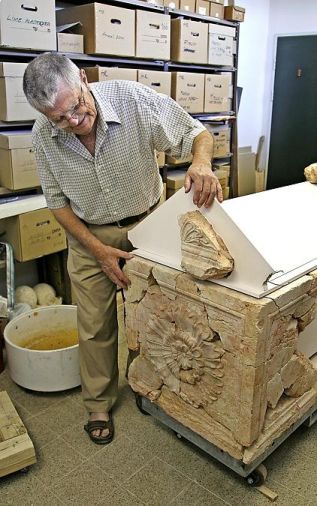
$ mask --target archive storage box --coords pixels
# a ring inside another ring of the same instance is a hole
[[[14,132],[4,132],[0,133],[0,185],[12,190],[16,190],[30,188],[40,186],[40,182],[38,177],[34,152],[32,144],[32,136],[31,132],[27,133],[19,130]]]
[[[204,108],[204,112],[227,112],[231,110],[231,75],[211,74],[205,74],[205,93]]]
[[[84,43],[85,53],[90,54],[105,54],[123,56],[135,56],[135,11],[99,3],[93,3],[85,5],[67,8],[56,11],[57,25],[80,22],[82,25],[79,30],[84,36]]]
[[[204,102],[204,83],[205,75],[203,74],[184,72],[172,72],[172,98],[189,113],[199,113],[203,112]]]
[[[168,199],[184,186],[185,179],[186,173],[188,171],[179,169],[178,170],[174,170],[168,171],[166,183],[166,198]]]
[[[43,50],[56,50],[56,34],[55,11],[55,0],[31,0],[24,2],[20,0],[0,0],[0,46],[28,49]]]
[[[22,84],[23,80],[23,75],[27,65],[26,63],[0,62],[0,120],[5,121],[29,121],[37,118],[40,114],[28,103],[24,93]]]
[[[196,0],[196,8],[195,12],[201,15],[208,16],[209,16],[209,1],[207,0]]]
[[[179,9],[185,11],[191,12],[195,12],[195,0],[180,0],[180,4]]]
[[[166,60],[170,60],[170,36],[171,26],[170,22],[171,20],[169,15],[168,15],[147,11],[136,10],[136,57],[141,58],[145,58]]]
[[[80,54],[84,53],[84,42],[83,35],[79,34],[67,33],[59,32],[61,33],[57,33],[57,49],[59,52],[70,53],[75,53]]]
[[[46,208],[25,213],[5,219],[5,239],[13,246],[15,258],[20,261],[27,261],[33,259],[62,250],[66,248],[66,236],[64,231],[60,224],[59,224],[50,210]]]
[[[208,30],[208,23],[191,21],[186,19],[173,19],[172,24],[171,39],[172,37],[171,50],[171,59],[176,62],[195,63],[207,63]]]
[[[206,123],[206,129],[213,135],[214,143],[214,158],[224,158],[230,155],[230,149],[231,131],[230,127],[224,126],[215,127]]]
[[[236,34],[236,29],[233,27],[219,25],[211,23],[209,25],[209,34],[208,57],[208,63],[212,65],[227,66],[233,66],[234,62],[235,44],[234,38]]]
[[[94,67],[85,67],[84,69],[87,76],[88,82],[93,82],[111,80],[124,80],[137,81],[137,70],[133,69],[120,68],[116,67],[103,67],[98,66]]]
[[[138,70],[138,82],[148,86],[158,92],[170,96],[171,94],[171,73],[169,72],[156,71],[146,70]]]
[[[220,19],[224,19],[224,9],[225,11],[223,4],[218,3],[214,2],[209,2],[209,15],[210,17],[214,17]]]

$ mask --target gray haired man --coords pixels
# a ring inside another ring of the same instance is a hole
[[[106,444],[112,441],[114,431],[111,410],[116,400],[118,387],[116,286],[125,287],[130,283],[121,268],[123,260],[130,258],[131,245],[127,238],[127,232],[157,204],[162,192],[162,183],[156,164],[154,150],[166,152],[177,158],[184,158],[193,153],[193,162],[186,174],[185,192],[194,184],[193,201],[198,206],[210,206],[214,197],[222,200],[221,186],[211,170],[213,143],[212,137],[199,122],[192,118],[170,98],[138,83],[126,81],[110,81],[88,84],[85,72],[64,56],[54,53],[37,56],[28,66],[24,75],[24,91],[30,104],[42,113],[32,129],[39,175],[48,206],[66,231],[68,238],[68,269],[78,306],[79,351],[83,401],[89,415],[85,429],[96,444]]]

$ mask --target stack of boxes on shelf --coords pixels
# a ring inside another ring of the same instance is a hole
[[[165,62],[173,61],[174,65],[168,64],[171,70],[183,65],[182,71],[163,72],[163,63],[159,66],[162,70],[136,69],[137,64],[131,61],[131,68],[120,68],[112,66],[84,67],[90,82],[111,79],[125,79],[137,81],[173,98],[190,114],[207,113],[225,115],[232,112],[232,69],[234,64],[236,27],[213,23],[212,19],[194,20],[172,16],[159,9],[154,11],[119,7],[107,4],[95,3],[55,10],[55,0],[42,0],[36,7],[13,0],[5,0],[0,3],[0,46],[41,51],[60,51],[72,54],[81,53],[114,56],[113,66],[117,57],[135,58]],[[11,126],[12,122],[29,122],[36,119],[37,114],[27,103],[22,87],[22,77],[27,63],[0,62],[0,119],[2,123],[0,139],[0,186],[11,192],[25,192],[39,187],[32,144],[30,127],[24,126],[18,131],[5,131],[4,125]],[[8,223],[10,240],[16,244],[16,258],[23,260],[42,255],[44,250],[38,247],[41,236],[47,238],[48,253],[65,248],[66,241],[62,231],[49,210],[43,209],[9,219]],[[191,12],[223,20],[224,0],[151,0],[151,3],[171,9]],[[208,125],[214,136],[215,144],[215,158],[220,159],[230,154],[230,128],[225,124],[218,126]],[[176,160],[161,153],[157,153],[158,166],[180,164]],[[22,246],[26,239],[22,235],[23,226],[27,230],[33,245],[33,253],[27,253]],[[212,73],[192,69],[192,65],[213,66]],[[224,189],[228,187],[228,169],[225,174],[219,173]],[[171,190],[176,190],[182,176],[179,172]],[[32,234],[29,228],[32,222],[37,234]],[[230,15],[234,16],[239,8],[233,7]],[[51,240],[54,234],[59,237],[59,241]],[[190,159],[181,161],[181,164],[190,163]],[[28,225],[21,222],[29,217]],[[170,173],[168,182],[174,174]]]
[[[0,133],[0,191],[9,201],[9,195],[13,193],[15,198],[26,193],[37,193],[40,186],[36,168],[35,157],[32,142],[31,130],[27,123],[35,120],[38,114],[28,103],[23,92],[22,81],[24,72],[27,64],[14,62],[0,62],[0,119],[2,126]],[[13,0],[0,2],[0,45],[5,47],[24,48],[35,50],[56,50],[55,0],[44,0],[36,3],[26,4]],[[1,232],[5,232],[4,238],[10,242],[14,249],[15,258],[20,261],[27,261],[51,253],[65,249],[66,245],[65,233],[52,214],[48,209],[40,209],[1,220]],[[19,122],[19,130],[11,130],[11,126]]]

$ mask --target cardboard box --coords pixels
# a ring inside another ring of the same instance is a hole
[[[217,177],[222,188],[223,191],[229,184],[229,179],[228,172],[225,170],[218,169],[213,171],[215,176]]]
[[[209,3],[209,15],[210,17],[214,17],[220,19],[224,19],[224,12],[225,10],[223,5],[218,3],[210,2]]]
[[[233,66],[234,62],[234,38],[236,35],[236,29],[233,27],[219,25],[211,23],[209,25],[209,33],[208,56],[208,63],[212,65]]]
[[[58,223],[50,210],[46,208],[22,214],[5,219],[6,239],[13,246],[15,258],[20,261],[27,261],[33,259],[62,250],[66,248],[66,236],[64,231],[60,224]]]
[[[15,131],[11,132],[0,132],[0,185],[12,190],[16,190],[40,186],[40,182],[38,177],[36,163],[32,141],[32,136],[31,132],[27,133],[20,131]]]
[[[167,177],[166,181],[167,189],[172,189],[177,190],[183,187],[187,170],[183,170],[177,169],[179,170],[169,170],[167,173]]]
[[[0,120],[5,121],[28,121],[36,119],[40,114],[29,104],[23,91],[23,74],[28,64],[24,63],[0,62]]]
[[[196,0],[196,5],[195,12],[201,15],[209,16],[209,1],[207,0]]]
[[[156,71],[146,70],[138,70],[138,82],[148,86],[158,92],[166,95],[171,96],[171,73],[169,72]]]
[[[171,36],[172,40],[171,49],[171,57],[173,61],[192,63],[207,63],[208,30],[208,23],[198,22],[185,19],[172,19],[172,29]]]
[[[170,60],[170,45],[171,19],[169,15],[146,11],[136,10],[136,57],[165,60]]]
[[[231,149],[230,147],[231,131],[230,127],[224,126],[214,126],[207,123],[205,125],[207,130],[213,135],[214,143],[214,159],[219,158],[224,158],[230,155]]]
[[[179,9],[183,11],[194,12],[195,12],[196,5],[195,0],[180,0],[180,2]]]
[[[226,6],[224,10],[225,19],[227,20],[243,22],[245,17],[245,8],[237,6]]]
[[[165,164],[165,153],[163,152],[159,152],[155,151],[156,158],[157,164],[158,167],[160,168],[164,166]]]
[[[146,2],[155,5],[164,7],[163,6],[169,7],[171,9],[179,9],[179,6],[180,0],[146,0]]]
[[[57,51],[65,53],[80,53],[80,54],[84,53],[84,39],[83,35],[79,34],[65,33],[57,33]]]
[[[93,3],[85,5],[56,10],[57,25],[62,25],[68,23],[80,22],[82,25],[79,31],[84,37],[84,48],[86,54],[102,54],[128,56],[135,56],[135,11],[99,3]]]
[[[250,146],[238,148],[238,196],[241,196],[250,194],[255,193],[256,189],[256,170],[255,172],[256,154],[252,150]]]
[[[169,165],[182,165],[186,164],[191,163],[193,158],[192,155],[191,155],[184,159],[180,159],[167,155],[166,156],[166,164]]]
[[[218,3],[216,4],[224,5],[224,0],[212,0],[212,3]]]
[[[189,113],[199,113],[203,112],[204,102],[204,81],[205,77],[204,74],[181,72],[172,72],[172,98]]]
[[[84,67],[85,72],[87,76],[88,82],[93,82],[109,80],[122,80],[137,81],[137,69],[129,69],[114,67],[104,67],[96,66],[94,67]]]
[[[231,87],[231,75],[211,74],[205,74],[205,91],[204,108],[204,112],[226,112],[230,111],[231,107],[230,93]]]
[[[31,0],[24,2],[20,0],[0,0],[0,46],[26,49],[45,50],[47,51],[56,50],[55,0],[43,0],[39,1]]]

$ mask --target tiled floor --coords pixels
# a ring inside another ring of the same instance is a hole
[[[124,377],[126,358],[126,347],[122,331],[120,337],[120,398],[114,413],[116,435],[112,444],[105,447],[94,445],[83,431],[83,425],[86,420],[79,389],[73,391],[50,395],[27,392],[14,384],[6,371],[0,375],[0,390],[7,390],[27,428],[36,447],[38,462],[25,474],[19,473],[0,479],[0,505],[28,506],[33,505],[57,506],[62,504],[125,506],[143,505],[204,506],[237,505],[241,506],[270,505],[269,501],[258,492],[248,487],[242,479],[185,441],[177,439],[174,433],[148,416],[142,415],[135,406],[134,398]],[[276,503],[281,506],[317,506],[317,425],[309,429],[301,428],[265,462],[269,471],[267,484],[280,495]]]

